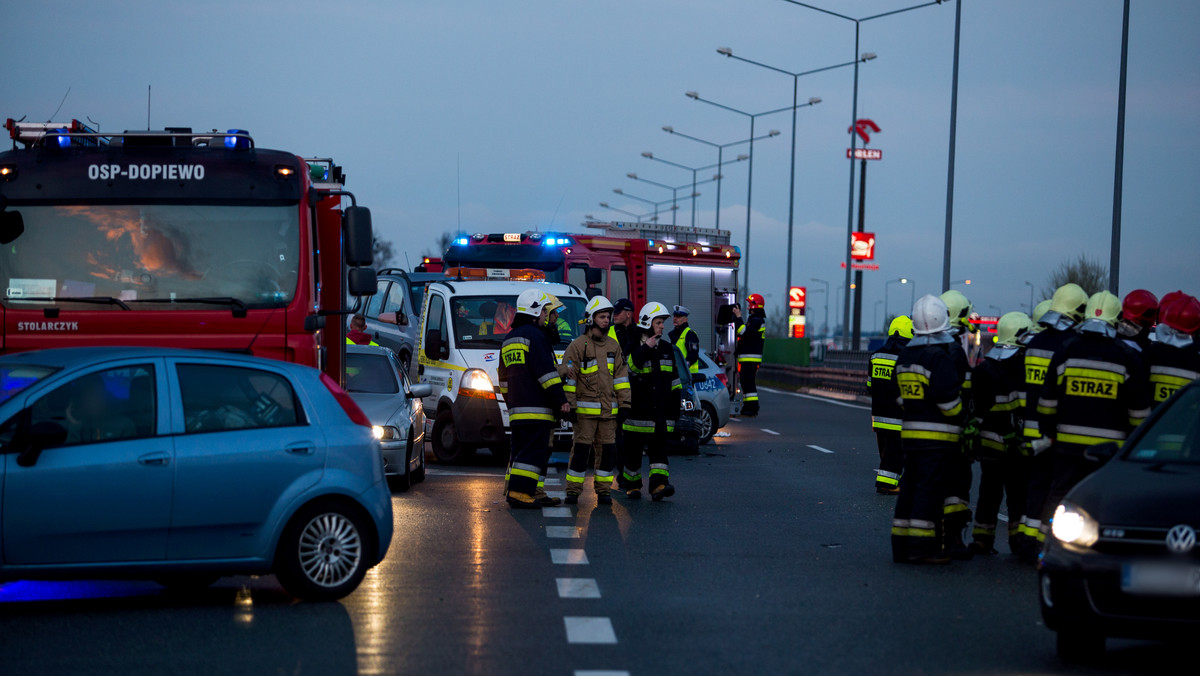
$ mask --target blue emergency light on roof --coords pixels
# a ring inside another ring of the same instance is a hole
[[[54,131],[58,134],[55,138],[57,145],[62,148],[70,147],[71,143],[71,137],[66,135],[70,131],[66,128],[62,128]]]
[[[249,132],[241,129],[229,129],[226,133],[231,135],[225,137],[224,142],[225,147],[231,149],[246,149],[250,148]],[[244,136],[233,136],[235,134]]]
[[[469,241],[468,237],[459,237],[453,241],[453,244],[457,246],[464,246],[468,245]]]
[[[554,236],[553,235],[545,238],[542,242],[543,246],[570,246],[572,242],[571,238]]]

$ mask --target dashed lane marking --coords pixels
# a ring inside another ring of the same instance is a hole
[[[833,454],[834,451],[824,448],[820,446],[809,444],[808,447],[823,453],[829,454]]]
[[[469,476],[492,477],[503,477],[503,472],[498,471],[493,473],[456,471],[440,469],[430,467],[426,469],[426,474],[430,476]]]
[[[604,670],[577,670],[573,672],[574,676],[630,676],[630,671]]]
[[[560,539],[577,539],[581,537],[580,528],[573,526],[546,526],[546,537]]]
[[[601,598],[601,596],[596,580],[592,578],[557,578],[556,581],[559,598]]]
[[[776,394],[780,394],[818,401],[833,405],[870,411],[870,407],[861,405],[832,400],[826,397],[817,396],[794,392],[790,392],[761,386],[758,389]]]
[[[567,634],[568,643],[575,644],[616,644],[617,640],[610,618],[606,617],[569,617],[564,617],[564,622]]]
[[[585,550],[581,549],[550,549],[552,563],[566,565],[588,565],[589,561]]]
[[[570,507],[542,507],[542,513],[544,517],[553,518],[569,518],[573,516]]]
[[[770,429],[764,428],[760,428],[762,431],[768,434],[776,436],[780,436],[782,434],[778,432]]]
[[[552,497],[556,497],[561,499],[565,499],[566,495],[565,489],[562,491],[546,491],[547,496]]]

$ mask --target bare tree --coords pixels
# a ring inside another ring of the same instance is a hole
[[[454,240],[462,235],[461,231],[457,232],[445,231],[437,237],[436,251],[431,252],[427,249],[423,252],[422,256],[438,257],[442,257],[447,249],[449,248]]]
[[[1100,291],[1107,289],[1109,276],[1107,268],[1097,260],[1090,259],[1085,254],[1080,254],[1077,259],[1062,262],[1048,277],[1042,292],[1044,298],[1051,298],[1055,290],[1066,283],[1074,283],[1080,286],[1089,296]]]
[[[373,266],[376,270],[380,270],[391,267],[395,258],[394,245],[390,240],[382,239],[375,235],[372,242],[373,262]]]

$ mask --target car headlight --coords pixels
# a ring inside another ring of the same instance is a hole
[[[495,392],[490,378],[486,372],[480,369],[469,369],[464,374],[459,387],[459,394],[464,396],[491,399],[495,399]]]
[[[377,440],[391,440],[399,438],[399,431],[397,428],[390,426],[372,426],[372,433]]]
[[[1052,534],[1061,542],[1089,547],[1097,541],[1099,536],[1098,523],[1082,509],[1070,503],[1065,502],[1058,505],[1054,514],[1051,525]]]

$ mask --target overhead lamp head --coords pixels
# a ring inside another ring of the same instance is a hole
[[[652,152],[648,151],[641,152],[641,156],[646,158],[653,159],[654,157]]]
[[[662,130],[666,132],[674,134],[675,132],[672,126],[668,125],[662,127]]]
[[[621,188],[614,188],[612,191],[617,194],[623,194],[623,192]]]
[[[637,180],[638,178],[637,174],[632,172],[630,172],[626,174],[627,177],[631,179]]]
[[[599,206],[600,206],[603,208],[609,208],[609,204],[606,202],[599,202]]]
[[[740,154],[736,156],[736,161],[743,161],[748,160],[750,156],[747,154]]]
[[[591,214],[585,214],[584,217],[587,220],[592,221],[597,220],[595,216]]]
[[[685,95],[690,98],[699,100],[699,97],[698,92],[694,91],[687,91],[689,92],[685,92]]]
[[[782,133],[778,130],[771,130],[768,134],[768,136],[773,137],[781,134]]]
[[[907,284],[908,283],[908,279],[906,278],[900,278],[899,282],[903,284]]]
[[[698,192],[694,192],[690,195],[693,199],[694,198],[701,196],[701,193],[697,191]]]
[[[819,97],[811,97],[808,101],[809,105],[814,105],[819,103],[823,100]]]
[[[877,54],[870,52],[865,52],[861,55],[860,60],[864,62],[877,58]]]
[[[731,48],[725,47],[720,47],[715,51],[720,54],[730,57],[733,55]]]

